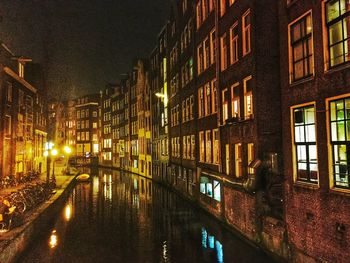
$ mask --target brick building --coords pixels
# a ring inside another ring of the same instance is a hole
[[[96,156],[100,153],[99,142],[99,110],[100,94],[90,94],[76,99],[75,109],[76,113],[76,156]]]
[[[349,118],[350,100],[349,37],[350,2],[343,0],[319,1],[286,1],[279,1],[280,18],[281,82],[284,145],[283,149],[284,163],[284,172],[286,177],[285,190],[285,220],[288,231],[289,242],[291,246],[294,260],[300,262],[308,262],[315,259],[327,262],[347,262],[350,255],[349,244],[350,233],[349,228],[350,208],[349,189],[349,127],[347,123]]]
[[[2,177],[14,175],[18,179],[33,170],[37,170],[41,172],[46,172],[46,159],[44,156],[44,146],[47,137],[46,128],[46,106],[44,86],[40,79],[42,73],[37,65],[32,65],[31,70],[26,71],[26,67],[31,63],[31,59],[15,56],[12,52],[3,42],[0,47],[1,51],[0,62],[1,66],[0,113],[0,173]]]
[[[170,158],[169,163],[171,170],[171,184],[179,191],[185,195],[192,197],[197,193],[196,188],[196,169],[195,148],[197,125],[195,117],[196,100],[195,77],[195,46],[194,31],[195,33],[194,23],[195,19],[194,14],[194,1],[179,1],[173,3],[169,24],[169,37],[168,41],[169,57],[169,69],[168,73],[169,79],[169,104],[168,108],[170,123],[169,135],[170,151]]]

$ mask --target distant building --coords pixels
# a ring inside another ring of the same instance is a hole
[[[92,156],[98,156],[100,150],[99,147],[99,140],[98,136],[99,128],[98,121],[99,123],[99,110],[100,94],[90,94],[76,99],[75,109],[76,115],[76,156],[83,156],[87,157]]]

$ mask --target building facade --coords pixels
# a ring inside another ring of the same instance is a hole
[[[347,248],[350,235],[349,228],[350,208],[349,189],[349,127],[348,123],[350,104],[350,79],[349,32],[350,6],[349,1],[340,0],[330,1],[280,1],[279,7],[280,11],[281,82],[284,145],[283,149],[284,163],[284,170],[286,178],[285,189],[285,222],[287,226],[289,241],[295,261],[304,262],[316,259],[328,262],[346,262],[350,252]]]
[[[46,159],[44,156],[44,149],[47,137],[46,128],[46,101],[44,95],[45,94],[43,82],[39,82],[39,77],[42,72],[33,65],[30,71],[26,72],[26,67],[31,63],[31,59],[16,56],[10,51],[6,45],[2,43],[0,60],[1,66],[1,79],[0,100],[1,98],[0,115],[1,119],[0,126],[0,173],[2,178],[12,176],[18,179],[35,170],[42,172],[46,172]],[[37,86],[32,85],[37,84]]]

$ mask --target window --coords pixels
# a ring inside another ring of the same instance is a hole
[[[211,90],[210,83],[207,83],[205,86],[205,115],[207,116],[211,114]]]
[[[203,58],[203,48],[202,44],[200,44],[197,49],[197,63],[198,63],[197,67],[198,75],[203,71],[203,67],[204,63]]]
[[[212,113],[216,113],[218,108],[217,101],[217,94],[216,81],[215,79],[211,81],[211,93],[212,99],[211,97],[212,105],[211,103],[212,107]]]
[[[5,115],[4,124],[4,133],[5,137],[11,136],[12,130],[11,128],[12,126],[11,116],[7,115]]]
[[[232,64],[238,61],[238,22],[237,22],[231,27],[230,32],[230,63]]]
[[[332,156],[333,178],[335,187],[345,188],[349,189],[350,187],[349,181],[350,171],[350,166],[349,162],[350,158],[350,98],[346,98],[330,102],[330,119],[331,141]]]
[[[18,73],[19,77],[24,78],[24,64],[20,62],[18,64]]]
[[[187,148],[186,149],[186,153],[187,159],[191,159],[191,136],[186,136],[186,144]]]
[[[241,177],[243,175],[242,162],[242,147],[241,143],[237,143],[239,144],[235,144],[235,173],[236,177]]]
[[[220,0],[220,16],[223,16],[225,14],[226,10],[226,0]]]
[[[195,158],[195,136],[193,135],[191,135],[191,159],[194,160]]]
[[[253,103],[252,84],[252,77],[250,76],[243,80],[244,88],[244,118],[247,119],[252,119],[253,117]]]
[[[315,127],[315,110],[314,105],[310,105],[312,106],[307,106],[293,109],[294,142],[295,158],[295,162],[296,180],[301,181],[313,183],[317,183],[318,179],[317,170],[318,172],[317,163],[316,134]]]
[[[202,22],[202,12],[201,1],[198,1],[196,8],[196,19],[197,29],[199,28]]]
[[[186,142],[187,144],[186,136],[184,136],[182,137],[183,145],[183,150],[182,148],[183,152],[183,159],[187,159],[187,149]]]
[[[226,33],[224,33],[220,40],[221,46],[221,71],[225,70],[227,67],[227,52],[226,37]]]
[[[219,138],[219,131],[218,129],[214,129],[213,132],[213,163],[215,164],[219,164],[220,162],[220,155]]]
[[[8,102],[12,102],[13,87],[12,84],[13,83],[7,82],[6,93],[6,101]]]
[[[230,149],[229,144],[226,144],[225,147],[225,172],[228,176],[230,172]]]
[[[229,5],[231,6],[235,1],[236,0],[229,0]]]
[[[207,70],[205,69],[209,68],[210,62],[210,46],[209,39],[208,37],[203,41],[204,57],[204,63],[203,61],[204,66],[204,70]]]
[[[205,158],[204,159],[205,155],[204,157],[205,149],[205,144],[204,131],[200,131],[199,133],[199,137],[200,151],[200,156],[199,160],[200,162],[204,162]]]
[[[236,83],[231,86],[231,98],[232,106],[231,104],[232,110],[232,117],[235,118],[239,119],[240,117],[240,104],[239,87],[239,83]]]
[[[228,106],[227,93],[227,89],[224,89],[222,92],[222,111],[223,117],[222,115],[223,120],[222,120],[224,124],[228,118]]]
[[[311,76],[313,73],[313,58],[312,35],[312,24],[311,13],[309,13],[297,21],[290,26],[290,60],[291,82],[292,82]]]
[[[247,167],[248,174],[252,175],[253,174],[255,173],[255,169],[251,167],[250,168],[250,164],[254,161],[255,155],[254,148],[254,144],[252,143],[248,143],[247,146],[247,157],[248,163],[247,161],[248,169]]]
[[[349,61],[350,57],[349,51],[350,41],[350,4],[348,0],[332,0],[326,2],[326,24],[328,35],[328,42],[329,68]]]
[[[242,26],[243,44],[243,56],[247,54],[251,51],[251,30],[250,26],[251,26],[250,14],[250,10],[249,10],[243,15],[242,20]]]
[[[220,182],[209,178],[205,176],[201,176],[200,179],[200,192],[205,195],[209,197],[214,199],[219,202],[221,201],[221,186]]]
[[[212,138],[211,140],[212,135],[211,130],[207,130],[205,135],[206,139],[206,161],[207,163],[211,163],[212,161]]]
[[[199,117],[203,117],[205,115],[204,108],[204,90],[202,86],[200,89],[199,87],[198,94],[198,106],[199,112],[198,110]]]
[[[211,64],[215,63],[216,55],[216,43],[215,38],[216,40],[215,35],[215,29],[213,29],[210,33],[210,64]]]

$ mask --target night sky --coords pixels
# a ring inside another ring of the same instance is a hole
[[[74,97],[94,92],[104,88],[105,84],[117,82],[121,74],[130,71],[132,59],[136,57],[148,57],[157,42],[157,36],[168,18],[170,9],[170,0],[0,0],[0,12],[2,19],[0,26],[0,38],[5,43],[17,54],[33,58],[34,62],[44,64],[48,70],[48,77],[51,94],[55,95],[59,90],[66,97]]]

